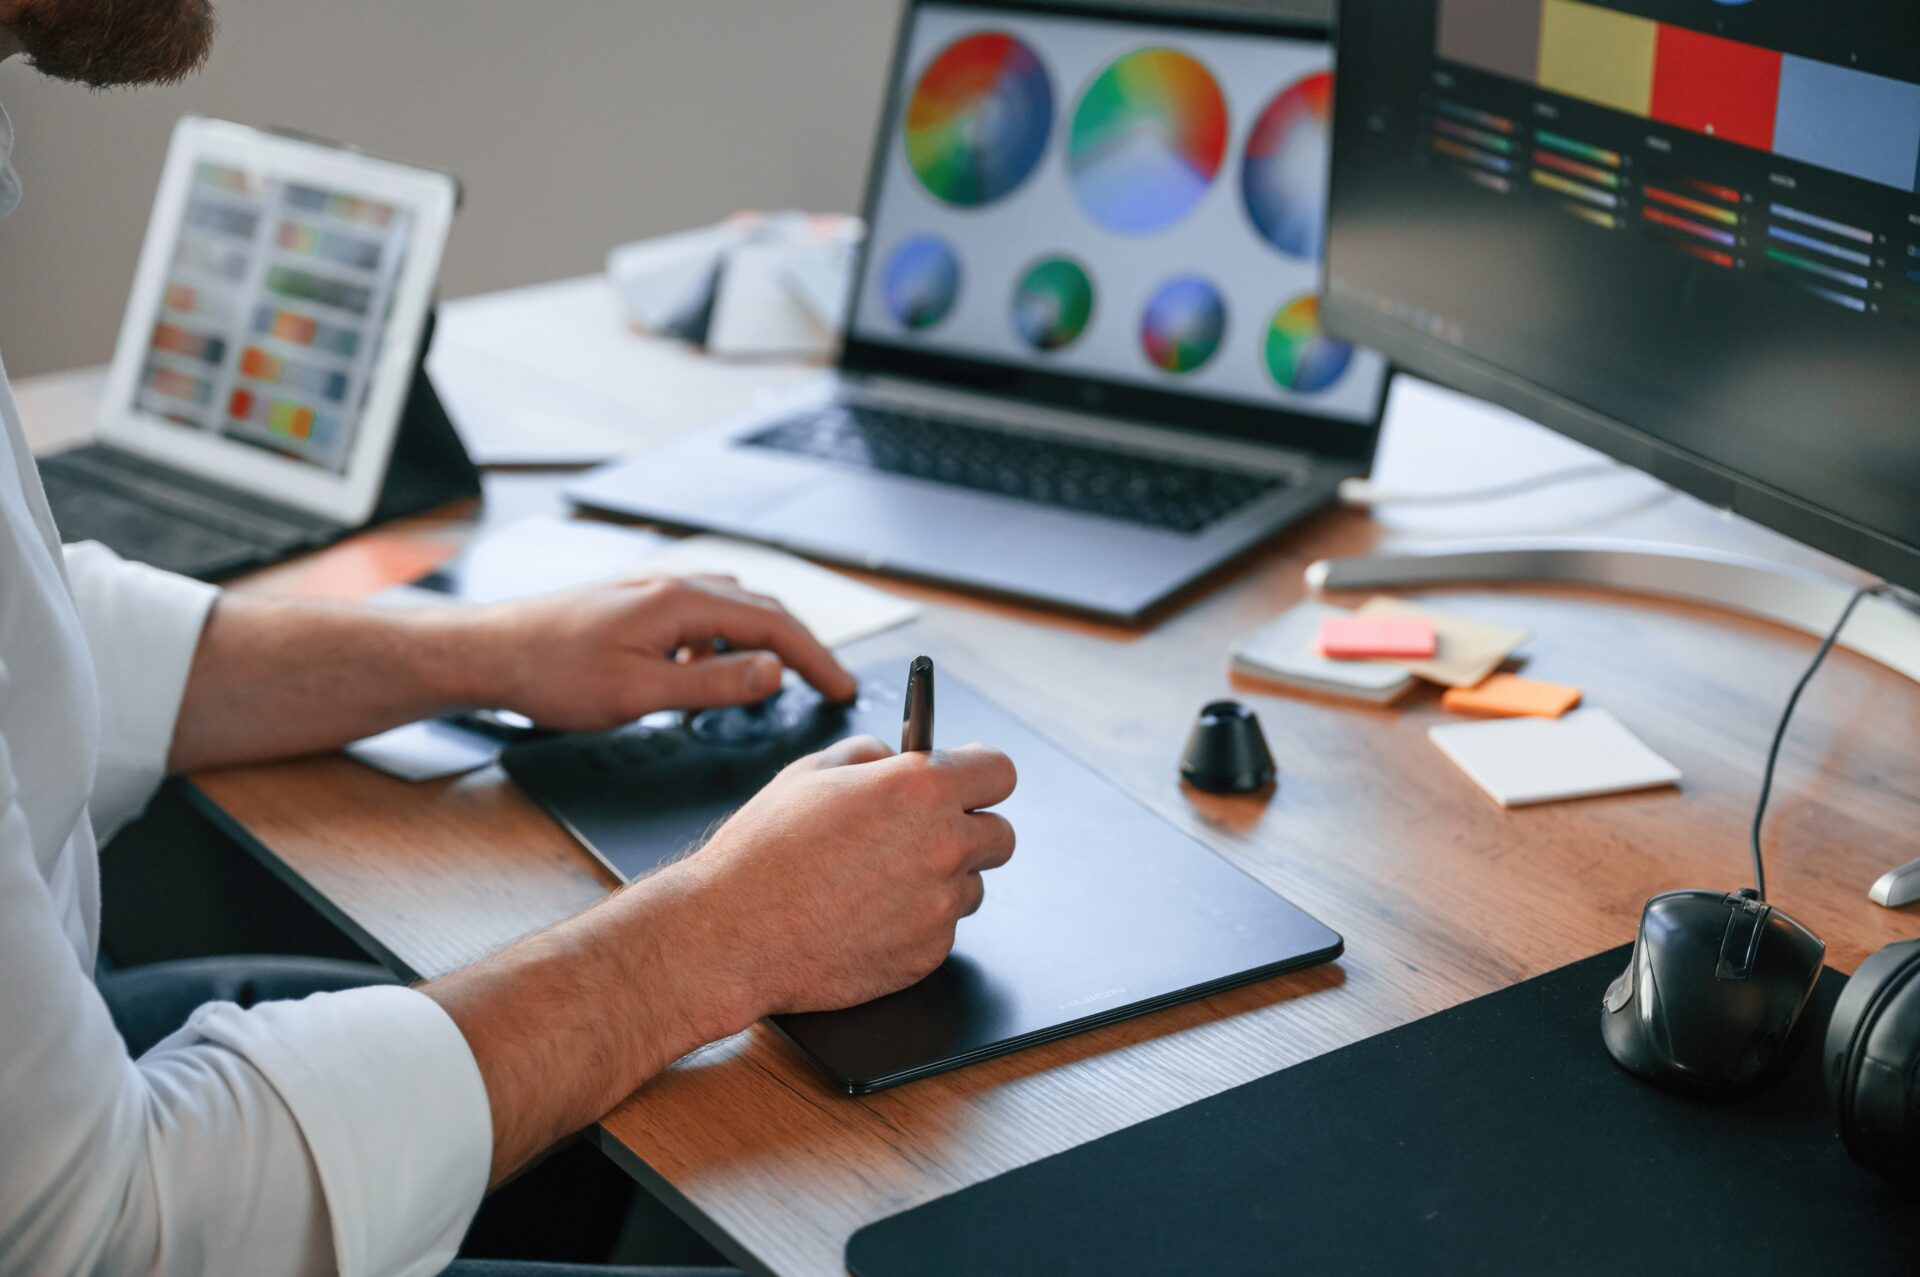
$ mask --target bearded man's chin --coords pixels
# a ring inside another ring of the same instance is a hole
[[[13,22],[14,33],[35,69],[46,75],[98,87],[176,82],[199,68],[208,57],[216,26],[210,0],[25,0]]]

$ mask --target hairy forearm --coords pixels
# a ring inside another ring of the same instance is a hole
[[[174,771],[286,757],[336,748],[344,743],[420,718],[472,707],[491,657],[471,616],[458,611],[390,612],[346,604],[229,595],[219,599],[204,631],[191,668],[169,760]]]
[[[581,915],[513,945],[472,966],[422,986],[422,991],[440,1003],[468,1039],[487,1089],[493,1121],[494,1155],[490,1183],[497,1184],[565,1137],[597,1120],[638,1087],[687,1052],[746,1026],[754,1018],[744,995],[726,974],[728,953],[705,926],[696,875],[668,870],[624,889]]]

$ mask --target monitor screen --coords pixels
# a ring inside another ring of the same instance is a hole
[[[337,474],[346,471],[411,234],[412,211],[403,206],[231,163],[202,160],[193,170],[191,190],[158,300],[134,402],[148,414],[182,427],[262,449]]]
[[[1514,406],[1706,497],[1911,586],[1920,574],[1920,7],[1881,0],[1343,0],[1328,273],[1329,316],[1339,330],[1380,343],[1397,362]]]
[[[1330,47],[1309,33],[1150,22],[965,4],[924,3],[911,10],[870,197],[871,234],[853,311],[851,337],[873,347],[1066,376],[1084,383],[1180,394],[1192,422],[1195,395],[1241,407],[1276,430],[1283,410],[1338,423],[1359,437],[1376,422],[1385,376],[1381,357],[1324,334],[1318,317],[1332,84]]]

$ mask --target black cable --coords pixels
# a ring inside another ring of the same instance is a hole
[[[1767,758],[1751,831],[1751,849],[1756,890],[1761,900],[1766,898],[1765,875],[1762,851],[1762,831],[1777,761],[1788,726],[1800,697],[1838,639],[1858,605],[1867,595],[1880,593],[1882,586],[1858,588],[1850,598],[1788,698],[1774,734]]]

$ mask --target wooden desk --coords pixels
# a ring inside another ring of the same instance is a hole
[[[1425,740],[1426,726],[1447,718],[1427,691],[1390,710],[1355,709],[1228,680],[1226,646],[1301,596],[1301,570],[1313,558],[1367,549],[1385,535],[1379,523],[1339,512],[1314,521],[1232,570],[1155,628],[1136,634],[907,586],[928,608],[915,627],[860,644],[848,659],[902,659],[917,649],[1045,725],[1054,737],[1252,874],[1345,934],[1342,961],[857,1100],[836,1094],[763,1026],[700,1051],[623,1103],[596,1133],[602,1147],[752,1272],[840,1274],[846,1238],[862,1224],[1338,1046],[1630,939],[1642,900],[1662,888],[1737,886],[1747,879],[1745,836],[1767,740],[1785,696],[1815,646],[1806,637],[1695,608],[1579,591],[1463,590],[1435,597],[1464,612],[1534,629],[1528,669],[1582,687],[1686,771],[1683,789],[1503,813]],[[494,770],[424,787],[401,784],[337,757],[196,776],[208,804],[268,864],[399,972],[431,977],[583,907],[613,883]],[[1920,688],[1842,650],[1808,691],[1783,754],[1768,837],[1773,897],[1825,937],[1838,968],[1916,930],[1914,914],[1874,907],[1864,893],[1879,872],[1920,852]],[[1197,706],[1230,690],[1259,709],[1283,775],[1272,802],[1209,798],[1181,789],[1173,762]],[[1688,534],[1765,553],[1778,541],[1685,502],[1628,494],[1548,494],[1498,511],[1504,527],[1566,526],[1570,510],[1592,506],[1589,530]],[[1425,420],[1397,422],[1386,466],[1447,487],[1446,458],[1513,424],[1490,420],[1435,442]],[[488,518],[557,505],[554,479],[495,479]]]

